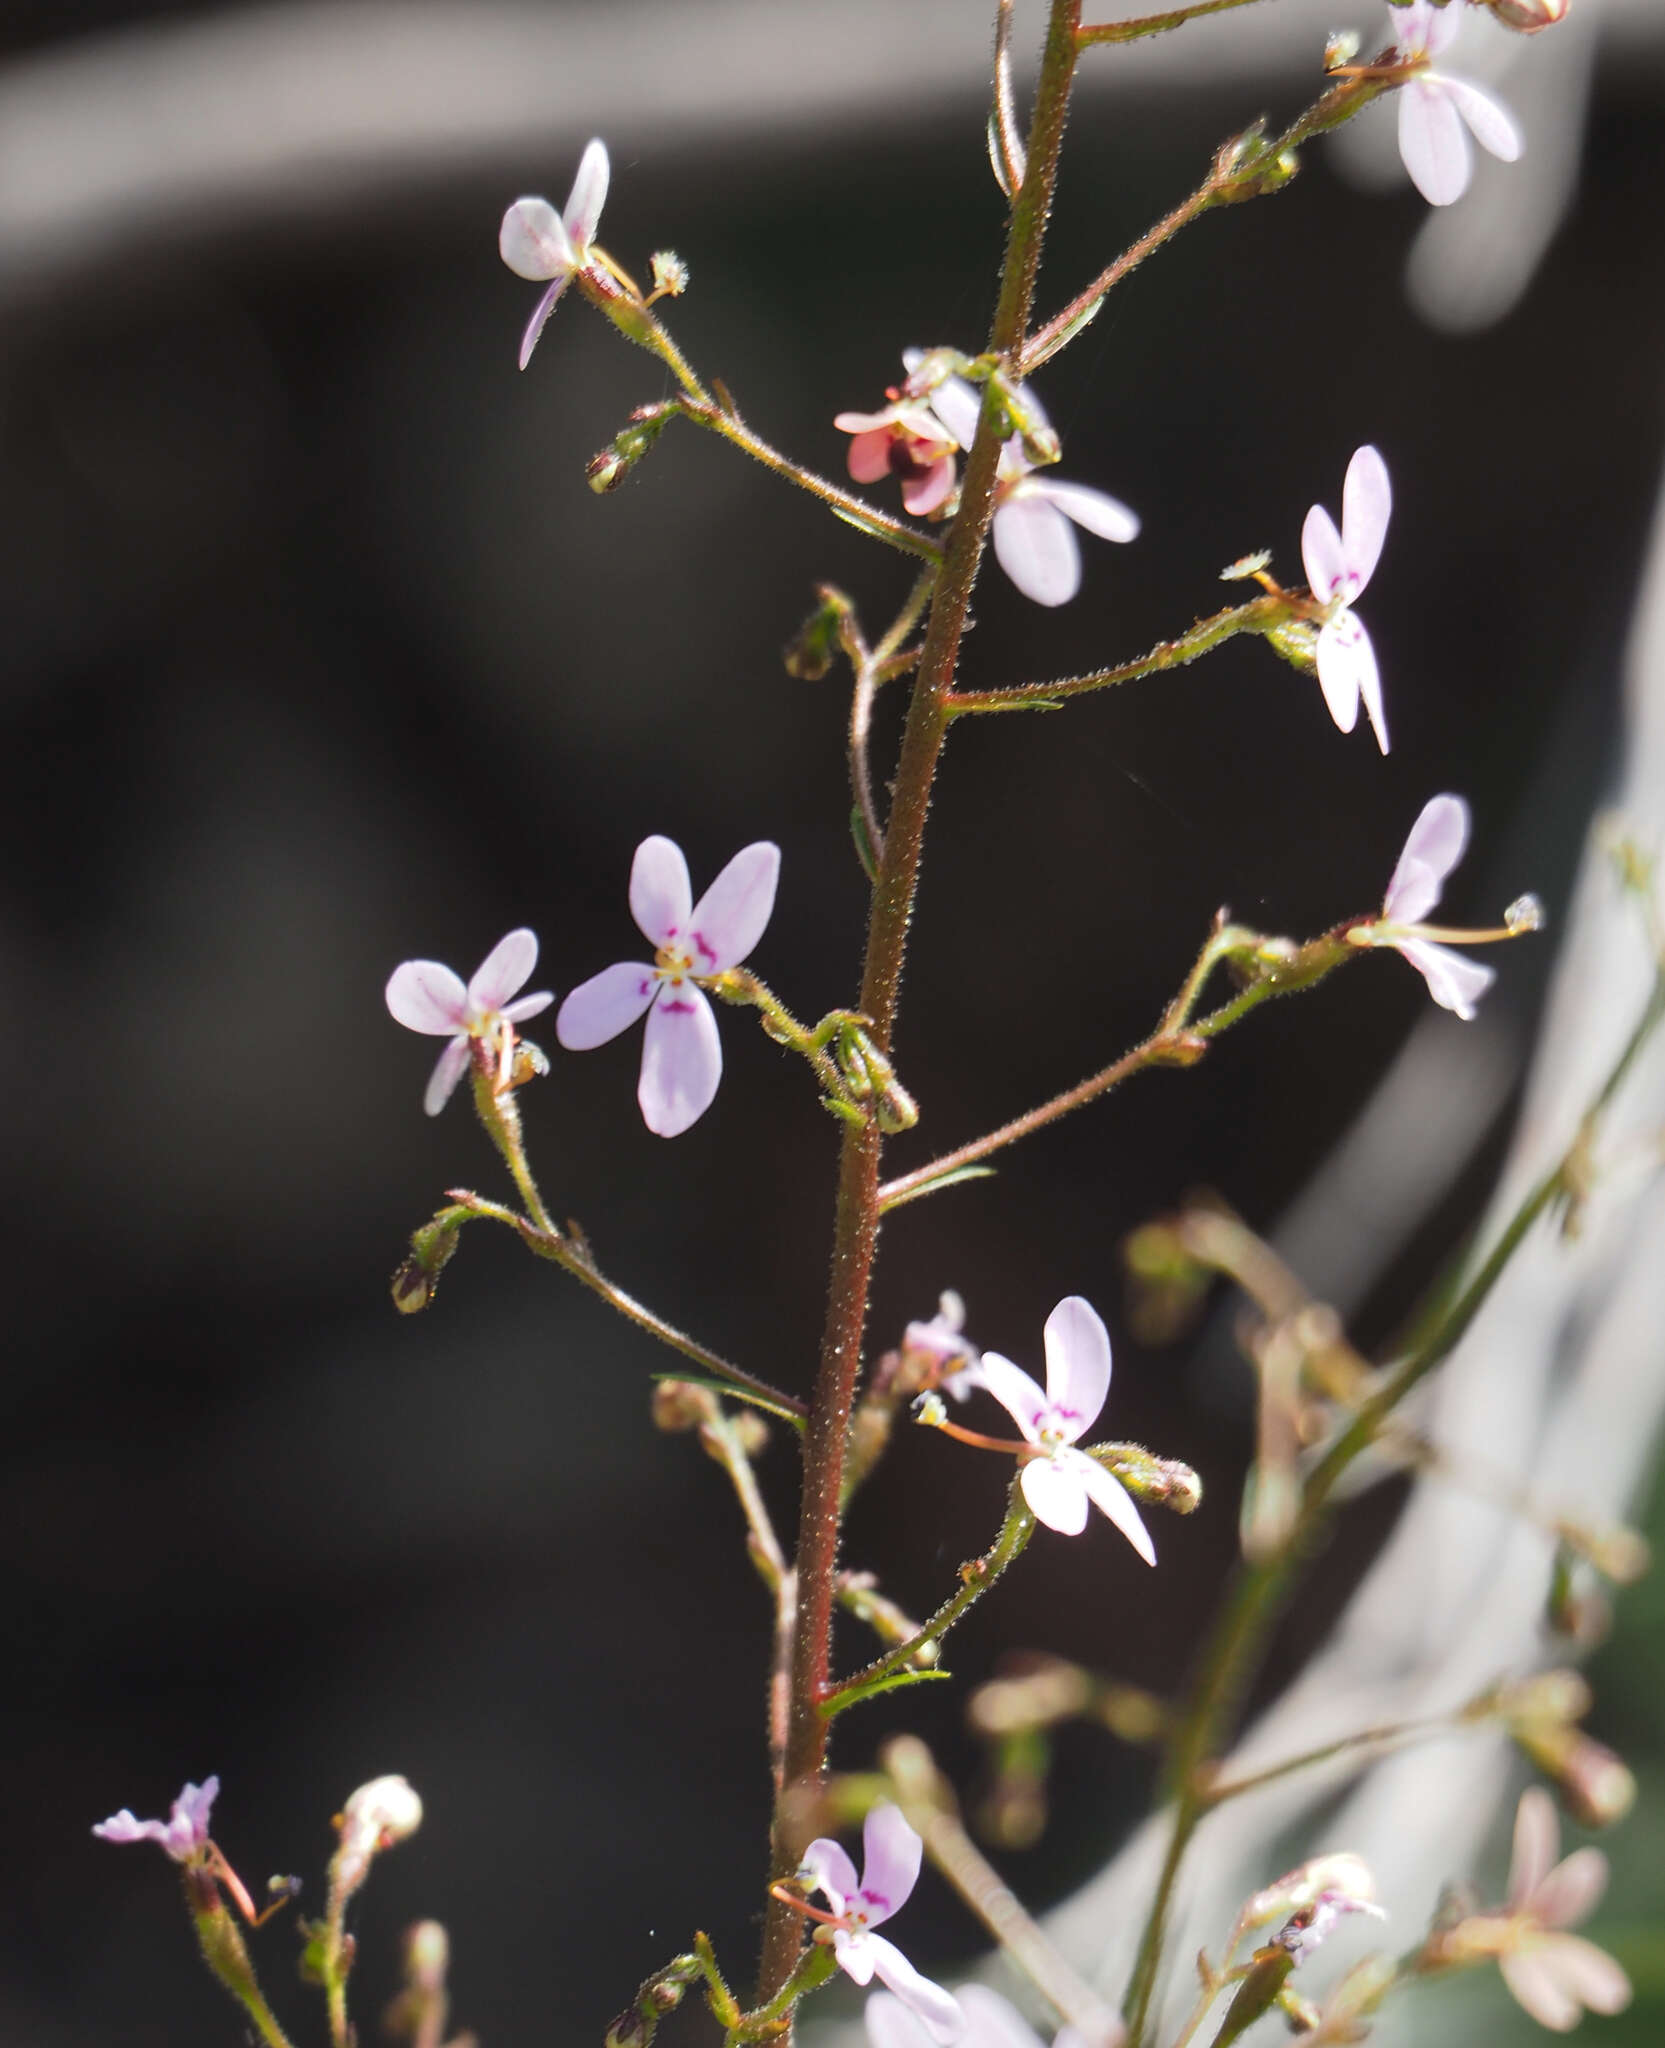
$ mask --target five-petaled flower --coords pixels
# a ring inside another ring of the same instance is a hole
[[[754,842],[733,857],[695,905],[686,862],[676,843],[657,835],[642,841],[634,856],[629,893],[631,915],[656,950],[654,965],[620,962],[576,987],[562,1003],[555,1026],[560,1044],[570,1050],[588,1050],[612,1039],[646,1013],[647,1021],[637,1097],[648,1129],[665,1138],[685,1132],[711,1105],[721,1077],[722,1055],[715,1017],[699,984],[739,965],[757,944],[772,912],[779,870],[780,850],[773,842]]]
[[[1316,651],[1319,682],[1334,724],[1345,733],[1354,729],[1361,699],[1384,756],[1389,746],[1378,668],[1370,637],[1350,606],[1370,580],[1381,553],[1391,513],[1391,488],[1385,463],[1373,445],[1355,450],[1345,478],[1342,525],[1339,532],[1324,506],[1310,507],[1302,531],[1303,559],[1313,598],[1326,609]]]
[[[1381,918],[1348,928],[1347,939],[1354,945],[1397,949],[1424,977],[1435,1002],[1466,1020],[1474,1018],[1477,1003],[1495,977],[1495,970],[1471,960],[1439,940],[1451,938],[1474,944],[1521,935],[1538,927],[1542,914],[1536,897],[1524,896],[1511,905],[1503,928],[1469,932],[1427,926],[1422,921],[1437,904],[1445,881],[1461,859],[1469,836],[1469,810],[1463,798],[1446,792],[1429,800],[1409,833],[1386,892]]]
[[[1497,100],[1477,86],[1434,69],[1433,64],[1458,34],[1464,9],[1458,4],[1437,5],[1434,0],[1412,0],[1391,9],[1397,63],[1421,66],[1398,91],[1398,143],[1405,168],[1420,193],[1431,205],[1446,206],[1462,196],[1470,182],[1473,167],[1469,133],[1491,154],[1504,161],[1516,161],[1524,144],[1512,116]]]
[[[525,368],[549,316],[572,277],[591,261],[591,249],[609,184],[609,160],[604,144],[597,138],[586,146],[563,214],[559,214],[543,197],[521,197],[506,210],[500,230],[499,247],[503,262],[519,276],[533,282],[551,281],[531,316],[520,347],[519,366]]]
[[[512,1026],[540,1013],[555,999],[549,990],[512,1000],[536,967],[539,942],[532,931],[520,927],[500,940],[466,986],[450,967],[428,960],[408,960],[395,969],[384,992],[388,1008],[397,1022],[418,1033],[450,1037],[434,1069],[424,1097],[426,1114],[437,1115],[450,1097],[468,1063],[471,1040],[482,1040],[493,1053],[506,1054],[512,1042]]]
[[[1111,1347],[1105,1325],[1086,1299],[1074,1295],[1058,1302],[1043,1328],[1048,1380],[1044,1391],[1025,1371],[999,1354],[984,1351],[981,1364],[982,1385],[1012,1414],[1032,1452],[1023,1465],[1020,1484],[1028,1506],[1039,1520],[1065,1534],[1078,1534],[1087,1526],[1089,1501],[1100,1508],[1147,1563],[1155,1565],[1155,1549],[1130,1495],[1113,1474],[1074,1446],[1103,1409],[1111,1377]]]
[[[1053,479],[1025,455],[1021,436],[1013,434],[1000,450],[992,528],[993,549],[1003,570],[1024,595],[1045,606],[1059,606],[1074,597],[1082,580],[1080,555],[1071,521],[1112,542],[1131,542],[1140,531],[1140,518],[1123,503],[1096,489]],[[951,377],[930,389],[929,405],[965,451],[972,445],[982,404],[981,394],[966,381]],[[1046,426],[1044,414],[1032,393],[1024,391],[1024,408],[1037,426]],[[909,350],[903,357],[911,373],[924,358],[923,351]]]
[[[817,1931],[817,1939],[830,1939],[839,1966],[859,1985],[866,1986],[877,1975],[925,2024],[935,2041],[946,2045],[960,2038],[965,2019],[955,1999],[945,1989],[921,1975],[891,1941],[870,1931],[897,1912],[914,1889],[922,1863],[922,1840],[895,1805],[884,1802],[868,1812],[863,1832],[864,1866],[859,1880],[849,1854],[834,1840],[820,1837],[808,1844],[798,1877],[825,1896],[832,1913]]]
[[[156,1841],[170,1858],[181,1864],[201,1863],[209,1848],[208,1824],[210,1811],[219,1789],[218,1776],[210,1776],[200,1787],[188,1782],[174,1802],[168,1820],[139,1820],[126,1808],[91,1828],[95,1836],[116,1844],[147,1840]]]
[[[893,388],[887,394],[891,402],[880,413],[842,412],[834,418],[835,427],[854,436],[847,454],[849,474],[858,482],[871,483],[893,474],[901,481],[904,508],[915,517],[935,512],[950,497],[955,485],[957,441],[925,401],[909,399]]]

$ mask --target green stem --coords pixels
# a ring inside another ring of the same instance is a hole
[[[1462,1708],[1453,1712],[1358,1730],[1346,1736],[1233,1779],[1206,1780],[1204,1795],[1205,1805],[1212,1808],[1355,1750],[1385,1751],[1430,1736],[1442,1734],[1473,1723],[1473,1716]]]
[[[1120,44],[1181,27],[1188,21],[1252,4],[1254,0],[1193,0],[1191,4],[1161,13],[1114,23],[1084,25],[1078,32],[1078,43],[1081,48]]]

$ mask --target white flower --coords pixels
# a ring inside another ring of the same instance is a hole
[[[1369,635],[1350,607],[1369,582],[1381,554],[1391,513],[1391,488],[1385,463],[1373,445],[1355,450],[1345,478],[1341,531],[1323,506],[1314,504],[1307,514],[1302,533],[1303,559],[1313,598],[1328,609],[1319,635],[1316,657],[1320,685],[1334,724],[1345,733],[1354,729],[1361,699],[1384,756],[1389,746],[1377,661]]]
[[[521,344],[518,367],[525,369],[544,325],[573,275],[587,266],[609,184],[609,159],[603,142],[594,139],[586,146],[563,214],[557,214],[548,201],[540,197],[521,197],[507,209],[500,228],[499,247],[503,262],[518,275],[531,281],[552,280],[530,318]]]
[[[1448,48],[1459,30],[1464,9],[1458,0],[1440,7],[1431,0],[1414,0],[1391,9],[1397,62],[1424,66],[1398,91],[1398,138],[1401,157],[1414,185],[1431,205],[1449,205],[1465,193],[1473,172],[1469,133],[1490,153],[1504,161],[1516,161],[1524,143],[1512,116],[1497,100],[1477,86],[1434,69],[1432,61]]]
[[[1597,1849],[1586,1847],[1558,1862],[1559,1827],[1552,1799],[1540,1786],[1523,1793],[1517,1812],[1508,1895],[1514,1941],[1498,1961],[1510,1992],[1530,2015],[1552,2031],[1567,2031],[1577,2024],[1583,2009],[1614,2014],[1629,2005],[1633,1991],[1625,1972],[1610,1955],[1586,1939],[1560,1931],[1586,1918],[1600,1899],[1608,1878],[1607,1858]]]
[[[1082,1297],[1067,1297],[1054,1308],[1043,1329],[1048,1374],[1045,1392],[1023,1369],[996,1353],[984,1352],[981,1367],[984,1387],[1007,1409],[1036,1453],[1023,1464],[1020,1483],[1028,1506],[1039,1520],[1064,1534],[1079,1534],[1087,1525],[1089,1501],[1101,1509],[1148,1564],[1155,1564],[1154,1547],[1130,1495],[1113,1474],[1073,1446],[1100,1414],[1112,1376],[1109,1336],[1095,1309]]]
[[[1435,1002],[1466,1020],[1474,1019],[1477,1003],[1495,978],[1495,971],[1434,940],[1421,922],[1438,903],[1444,882],[1463,856],[1470,830],[1469,810],[1463,798],[1447,792],[1428,801],[1412,828],[1388,886],[1381,919],[1348,932],[1350,943],[1396,949],[1424,976]]]
[[[408,960],[395,969],[384,992],[387,1005],[395,1020],[417,1033],[450,1037],[432,1074],[423,1101],[428,1116],[437,1115],[450,1097],[468,1063],[470,1042],[479,1038],[494,1052],[506,1046],[503,1031],[541,1012],[554,1001],[554,993],[546,991],[512,1000],[537,965],[538,941],[533,931],[520,927],[500,940],[466,986],[451,968],[430,960]]]
[[[965,1303],[954,1289],[941,1293],[937,1314],[927,1322],[910,1321],[904,1331],[902,1346],[904,1352],[920,1354],[934,1362],[937,1370],[936,1386],[963,1402],[974,1389],[983,1385],[978,1351],[962,1334],[965,1321]]]

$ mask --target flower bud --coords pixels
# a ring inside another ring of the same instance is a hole
[[[833,585],[818,585],[819,603],[783,651],[783,663],[789,675],[801,680],[820,681],[828,674],[841,647],[844,627],[854,617],[854,608],[849,598]]]
[[[1579,1729],[1544,1721],[1513,1726],[1510,1731],[1518,1746],[1556,1786],[1569,1813],[1582,1825],[1592,1829],[1605,1828],[1623,1818],[1632,1809],[1638,1792],[1635,1777],[1620,1756]]]
[[[1203,1491],[1199,1475],[1182,1461],[1159,1458],[1133,1444],[1110,1444],[1083,1447],[1085,1453],[1111,1472],[1136,1499],[1167,1507],[1178,1514],[1189,1515],[1200,1505]]]
[[[413,1233],[411,1239],[411,1254],[396,1271],[391,1282],[392,1299],[401,1314],[414,1314],[427,1307],[436,1289],[439,1275],[456,1250],[462,1225],[455,1210],[446,1210]]]
[[[654,1426],[666,1433],[683,1433],[711,1420],[716,1411],[716,1402],[710,1390],[672,1377],[656,1381],[651,1398],[651,1413]]]
[[[337,1819],[340,1842],[330,1866],[332,1902],[344,1901],[362,1886],[374,1855],[408,1838],[420,1825],[423,1811],[420,1797],[402,1775],[392,1774],[372,1780],[353,1791]]]
[[[1349,1852],[1324,1854],[1295,1868],[1246,1900],[1239,1917],[1245,1926],[1253,1927],[1313,1905],[1324,1895],[1351,1901],[1355,1909],[1373,1903],[1375,1894],[1373,1877],[1361,1858]]]
[[[1570,0],[1475,0],[1475,4],[1486,6],[1501,25],[1523,34],[1535,34],[1560,22],[1568,12]]]

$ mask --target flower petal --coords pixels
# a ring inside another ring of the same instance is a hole
[[[648,1013],[637,1096],[646,1124],[655,1134],[669,1139],[684,1132],[709,1108],[721,1079],[722,1055],[715,1017],[704,994],[686,980],[676,990],[666,985]]]
[[[1392,502],[1391,484],[1385,462],[1373,444],[1358,447],[1350,461],[1344,485],[1342,528],[1342,546],[1355,595],[1368,584],[1379,560],[1391,516]]]
[[[562,1004],[555,1023],[558,1042],[567,1050],[586,1051],[611,1040],[640,1018],[650,1006],[659,983],[653,968],[642,963],[617,963],[573,989]]]
[[[1027,1504],[1038,1520],[1061,1533],[1074,1536],[1084,1530],[1088,1521],[1089,1495],[1074,1462],[1055,1461],[1045,1456],[1031,1459],[1022,1468],[1021,1485]]]
[[[979,1983],[961,1986],[956,1995],[978,2048],[1043,2048],[1040,2039],[1009,2001],[990,1988]]]
[[[520,198],[506,210],[500,229],[500,254],[507,267],[528,281],[543,281],[567,275],[578,261],[564,222],[545,198],[528,196]]]
[[[1579,1923],[1593,1911],[1607,1887],[1609,1871],[1607,1857],[1598,1849],[1585,1846],[1558,1863],[1533,1889],[1522,1908],[1547,1928],[1563,1928]]]
[[[1384,899],[1383,920],[1404,924],[1421,921],[1438,903],[1443,883],[1462,858],[1469,838],[1470,816],[1465,800],[1452,793],[1442,793],[1429,800],[1419,815],[1408,836]]]
[[[982,406],[982,396],[978,389],[962,379],[950,376],[928,394],[927,403],[962,449],[969,450],[973,442]]]
[[[524,331],[518,354],[518,367],[523,371],[527,366],[545,325],[570,280],[570,273],[562,272],[549,287],[537,303]]]
[[[1153,1567],[1156,1562],[1154,1545],[1131,1496],[1116,1476],[1086,1454],[1078,1452],[1073,1455],[1080,1460],[1079,1478],[1090,1499],[1125,1537],[1144,1561]]]
[[[912,516],[925,517],[946,501],[953,491],[956,473],[955,457],[948,455],[931,464],[920,476],[903,480],[902,499],[905,510]]]
[[[1344,609],[1327,622],[1320,633],[1316,653],[1318,675],[1325,702],[1335,725],[1343,732],[1351,732],[1356,723],[1363,676],[1375,663],[1367,634],[1354,614]]]
[[[1302,530],[1302,555],[1309,586],[1315,598],[1327,603],[1339,595],[1346,580],[1346,558],[1341,536],[1324,506],[1314,504],[1308,511]]]
[[[863,1868],[859,1893],[866,1904],[869,1923],[876,1925],[891,1916],[906,1900],[916,1885],[923,1856],[923,1841],[896,1805],[887,1801],[870,1809],[863,1827]]]
[[[753,951],[772,915],[780,866],[780,848],[772,842],[755,842],[739,851],[720,872],[694,908],[689,919],[689,935],[695,950],[695,973],[714,974],[739,964]]]
[[[1398,142],[1404,166],[1416,188],[1431,205],[1444,206],[1460,198],[1470,182],[1473,156],[1464,126],[1455,104],[1442,89],[1444,82],[1424,75],[1399,89]]]
[[[1123,503],[1108,494],[1089,487],[1043,478],[1038,478],[1032,489],[1046,498],[1078,525],[1111,542],[1130,542],[1138,536],[1141,524],[1139,516]]]
[[[206,1840],[211,1809],[219,1793],[221,1783],[216,1775],[211,1775],[200,1787],[188,1781],[172,1806],[172,1819],[185,1825],[199,1842]]]
[[[833,1935],[833,1945],[838,1963],[857,1985],[865,1986],[871,1982],[878,1960],[876,1949],[880,1938],[863,1933],[855,1934],[844,1928],[837,1928]]]
[[[104,1821],[93,1825],[91,1831],[97,1837],[116,1844],[123,1844],[144,1840],[153,1840],[166,1845],[166,1824],[157,1819],[141,1822],[129,1809],[122,1809]]]
[[[450,1041],[442,1052],[430,1076],[423,1098],[424,1112],[431,1117],[439,1114],[450,1098],[468,1065],[471,1041],[466,1034],[459,1034]]]
[[[863,2018],[870,2048],[931,2048],[932,2038],[922,2020],[901,1999],[886,1991],[871,1993],[864,2005]]]
[[[687,864],[679,847],[667,838],[655,834],[638,845],[633,861],[629,890],[630,911],[639,928],[657,949],[686,931],[692,900]]]
[[[884,1937],[868,1934],[864,1941],[872,1952],[872,1967],[884,1983],[918,2016],[940,2048],[948,2048],[964,2034],[965,2017],[952,1995],[941,1986],[921,1975],[895,1945]]]
[[[841,1844],[830,1838],[817,1838],[808,1845],[800,1862],[799,1875],[824,1894],[835,1914],[843,1912],[847,1902],[854,1897],[860,1885],[853,1862]]]
[[[1083,1297],[1071,1296],[1058,1302],[1043,1328],[1047,1369],[1047,1400],[1057,1419],[1073,1422],[1068,1436],[1073,1442],[1093,1423],[1105,1403],[1111,1378],[1111,1348],[1106,1326],[1093,1308]]]
[[[447,965],[427,960],[404,961],[395,969],[386,986],[385,999],[390,1013],[403,1027],[428,1035],[449,1035],[464,1027],[467,1019],[467,991],[460,978]]]
[[[1389,740],[1378,665],[1374,653],[1373,645],[1363,624],[1355,619],[1362,646],[1359,673],[1359,688],[1361,700],[1381,753],[1385,757],[1389,751]]]
[[[1081,575],[1079,550],[1069,519],[1049,501],[1038,486],[1016,489],[1001,502],[993,518],[993,545],[998,562],[1019,590],[1033,601],[1051,608],[1068,602],[1078,591]]]
[[[502,1015],[512,1023],[519,1023],[539,1014],[546,1009],[555,999],[553,991],[543,991],[519,998],[503,1007]]]
[[[1576,2026],[1581,2016],[1581,2007],[1562,1986],[1552,1963],[1538,1946],[1503,1955],[1499,1960],[1500,1972],[1510,1992],[1529,2015],[1549,2030],[1565,2032]]]
[[[608,190],[610,171],[607,149],[599,139],[592,139],[585,148],[563,213],[563,225],[575,252],[585,249],[594,238]]]
[[[847,453],[847,471],[854,480],[865,483],[877,482],[889,475],[892,437],[886,426],[857,431]],[[834,425],[838,425],[854,416],[840,415]]]
[[[535,967],[538,955],[538,939],[529,928],[520,928],[506,935],[490,952],[469,983],[468,1000],[475,1011],[482,1014],[501,1011],[509,1000],[525,985]]]
[[[1512,1910],[1518,1910],[1549,1874],[1559,1850],[1559,1824],[1553,1800],[1543,1787],[1534,1785],[1524,1791],[1518,1805],[1513,1834],[1512,1856],[1508,1884],[1508,1904]]]
[[[1510,111],[1483,89],[1465,80],[1446,77],[1440,80],[1443,89],[1474,136],[1488,152],[1502,161],[1517,161],[1524,149],[1524,139]]]
[[[1030,1375],[1000,1354],[985,1351],[981,1362],[984,1386],[1013,1418],[1028,1441],[1037,1441],[1040,1422],[1048,1407],[1047,1396]]]
[[[1626,1972],[1614,1958],[1592,1942],[1576,1935],[1556,1935],[1543,1944],[1539,1954],[1547,1961],[1564,1989],[1591,2011],[1609,2015],[1623,2011],[1630,2003],[1634,1992]]]
[[[1495,971],[1446,946],[1427,940],[1409,938],[1395,942],[1396,948],[1424,977],[1435,1002],[1469,1022],[1475,1017],[1477,1004],[1495,979]]]

